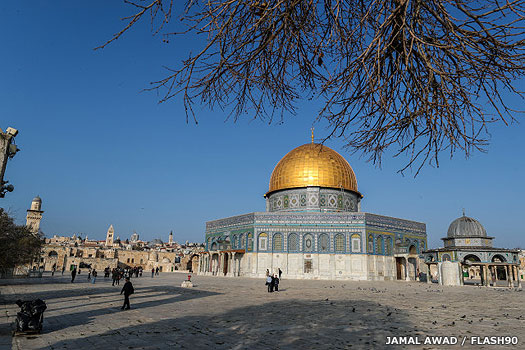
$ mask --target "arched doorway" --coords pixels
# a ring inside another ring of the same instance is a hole
[[[224,254],[224,261],[223,272],[224,276],[226,276],[228,271],[229,259],[229,254]]]
[[[396,276],[397,280],[405,280],[406,260],[405,258],[401,257],[396,257]]]
[[[508,276],[507,277],[506,266],[500,266],[502,265],[498,266],[495,266],[495,276],[496,280],[507,280]],[[505,257],[499,254],[495,254],[492,258],[491,261],[497,263],[505,263],[506,261]]]
[[[199,270],[199,259],[200,259],[199,255],[195,254],[191,257],[191,258],[189,262],[191,265],[189,270],[190,272],[194,272]]]
[[[212,255],[211,262],[211,269],[212,275],[216,275],[218,274],[219,264],[219,255],[216,253]]]
[[[472,265],[472,263],[476,263],[481,262],[480,257],[475,254],[467,254],[463,259],[462,271],[465,284],[472,280],[477,280],[472,283],[476,284],[478,279],[481,279],[481,271],[479,266]]]

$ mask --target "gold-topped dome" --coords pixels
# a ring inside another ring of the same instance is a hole
[[[356,177],[350,165],[340,154],[326,146],[320,144],[310,143],[298,147],[286,154],[277,164],[272,173],[270,181],[268,195],[272,192],[285,189],[315,186],[339,189],[344,189],[358,193]]]

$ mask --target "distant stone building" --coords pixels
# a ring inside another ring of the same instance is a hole
[[[160,272],[189,271],[197,270],[199,253],[203,248],[197,245],[190,248],[181,246],[176,243],[165,245],[160,239],[156,239],[146,244],[134,245],[130,244],[124,245],[116,240],[112,242],[115,232],[112,224],[107,233],[105,241],[89,241],[76,236],[70,237],[61,237],[57,236],[47,239],[42,251],[40,260],[33,264],[32,268],[46,271],[61,270],[69,271],[74,268],[93,268],[100,271],[107,267],[111,269],[117,267],[142,267],[145,271],[158,268]]]
[[[37,195],[32,201],[30,209],[27,210],[26,221],[26,225],[32,233],[38,233],[40,228],[40,224],[44,211],[41,210],[42,202],[41,198]]]

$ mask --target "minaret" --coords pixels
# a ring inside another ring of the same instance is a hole
[[[173,243],[173,233],[174,232],[170,231],[169,238],[169,245],[172,245]]]
[[[111,224],[107,232],[106,242],[105,245],[110,247],[113,246],[114,240],[114,229],[112,225]]]
[[[37,195],[32,201],[30,209],[27,212],[26,221],[26,225],[30,230],[34,234],[38,233],[43,212],[41,209],[42,202],[41,198]]]

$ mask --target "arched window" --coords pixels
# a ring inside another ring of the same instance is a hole
[[[387,237],[387,239],[385,241],[385,249],[386,255],[392,255],[392,239],[391,237]]]
[[[297,252],[299,249],[299,242],[298,235],[294,233],[291,233],[288,237],[288,251],[295,252]]]
[[[268,246],[268,237],[267,233],[260,233],[259,236],[259,241],[258,250],[262,250],[263,251],[267,250]]]
[[[245,236],[246,236],[245,234],[241,234],[240,243],[240,248],[242,249],[246,249],[246,240]]]
[[[359,234],[354,234],[351,236],[352,246],[352,252],[357,253],[361,252],[361,239]]]
[[[211,245],[211,250],[213,251],[217,250],[217,243],[215,242],[214,241]]]
[[[318,242],[318,250],[321,252],[328,252],[330,249],[329,241],[329,237],[327,234],[323,233],[324,234],[319,235]]]
[[[368,237],[368,253],[372,253],[373,255],[374,250],[374,246],[373,241],[374,243],[373,235],[370,234]]]
[[[451,258],[449,254],[443,254],[442,257],[442,261],[451,261]]]
[[[312,252],[314,249],[314,243],[313,236],[310,234],[305,234],[307,235],[303,236],[303,251],[308,252]]]
[[[247,236],[247,251],[251,252],[252,250],[253,252],[253,235],[250,231]]]
[[[335,237],[335,252],[337,253],[341,253],[345,252],[345,238],[343,234],[337,234]]]
[[[283,237],[281,233],[275,233],[273,237],[273,251],[282,251],[283,249]]]
[[[232,247],[233,249],[237,249],[238,247],[238,237],[239,236],[235,235],[233,237]]]
[[[50,257],[54,257],[54,258],[58,257],[58,253],[55,251],[53,250],[49,252],[48,256]]]
[[[378,236],[376,239],[376,248],[375,250],[376,254],[383,254],[383,238],[382,236]]]
[[[420,245],[420,247],[421,251],[425,251],[426,249],[425,241],[423,240],[421,240]]]

